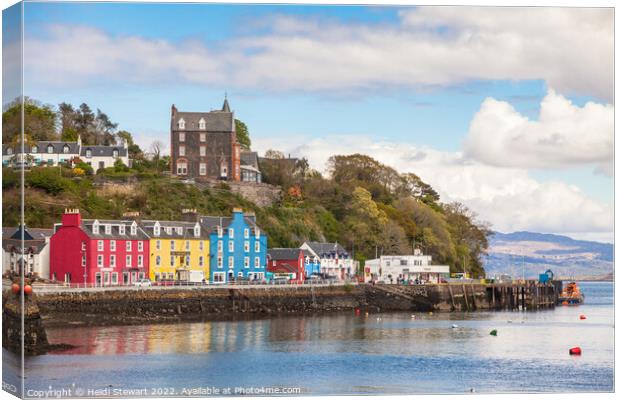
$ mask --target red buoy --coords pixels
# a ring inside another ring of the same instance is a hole
[[[580,321],[581,320],[585,320],[586,318],[586,316],[582,314],[582,315],[579,316]]]
[[[570,349],[569,350],[569,354],[572,355],[581,355],[582,352],[580,347],[575,347]]]
[[[13,283],[11,287],[11,291],[15,294],[18,294],[20,290],[20,285],[16,283]]]
[[[355,315],[358,315],[359,316],[361,312],[360,313],[360,309],[355,309]]]
[[[31,295],[33,291],[32,286],[30,285],[25,285],[24,290],[25,295]]]

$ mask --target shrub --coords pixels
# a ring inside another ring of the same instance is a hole
[[[59,170],[55,168],[34,168],[25,175],[25,184],[30,187],[42,189],[51,194],[55,195],[61,193],[70,186],[70,181],[59,174]]]

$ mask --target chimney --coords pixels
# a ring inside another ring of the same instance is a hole
[[[171,113],[173,116],[177,113],[177,109],[175,105],[173,104],[172,103],[171,109]]]
[[[185,208],[187,209],[182,209],[182,220],[188,222],[199,222],[199,219],[197,211],[195,208]]]
[[[79,227],[81,224],[81,217],[79,209],[65,209],[64,213],[62,217],[62,226],[74,226]]]

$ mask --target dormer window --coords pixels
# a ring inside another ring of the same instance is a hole
[[[86,156],[87,158],[91,158],[92,156],[92,151],[91,149],[87,149],[86,152]]]
[[[8,155],[12,155],[13,153],[13,149],[10,147],[7,148],[7,153]]]
[[[181,118],[178,122],[178,128],[181,129],[185,129],[185,122],[183,118]]]
[[[105,225],[104,226],[105,234],[108,235],[112,234],[111,233],[111,225],[107,224]]]
[[[112,157],[114,158],[118,158],[119,154],[119,153],[118,149],[113,149],[112,153]]]
[[[201,118],[199,121],[199,129],[203,130],[206,129],[206,124],[204,118]]]
[[[38,153],[38,146],[34,145],[32,148],[32,153]]]
[[[176,232],[178,235],[182,235],[183,233],[183,229],[182,227],[178,227],[176,228]]]
[[[219,238],[222,238],[223,234],[223,230],[221,226],[218,226],[217,229],[217,233]]]
[[[165,230],[168,235],[170,235],[172,232],[172,228],[170,227],[166,227]]]
[[[157,223],[156,223],[153,228],[153,231],[155,236],[159,236],[160,234],[160,225]]]
[[[63,148],[63,153],[65,154],[69,153],[69,147],[68,145],[64,145]]]
[[[54,152],[54,149],[52,145],[51,144],[47,146],[47,154],[48,152],[50,154]]]
[[[199,237],[200,235],[200,225],[197,223],[194,228],[194,235],[195,237]]]
[[[99,223],[98,221],[94,221],[92,228],[93,232],[93,234],[99,234]]]
[[[133,237],[134,236],[137,234],[137,226],[135,222],[133,222],[130,228],[130,233]]]
[[[121,235],[125,235],[126,229],[125,225],[120,225],[119,228],[119,234]]]

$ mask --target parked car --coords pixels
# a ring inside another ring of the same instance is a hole
[[[141,287],[149,287],[153,285],[149,279],[139,279],[138,281],[134,282],[134,286]]]

